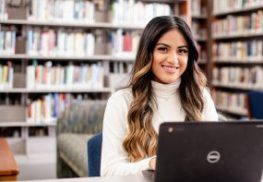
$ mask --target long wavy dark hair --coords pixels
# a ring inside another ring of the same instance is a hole
[[[130,161],[133,162],[137,161],[146,157],[152,156],[156,154],[157,142],[157,134],[152,125],[152,121],[155,104],[152,92],[151,80],[153,80],[154,76],[152,70],[153,52],[157,42],[165,33],[175,28],[181,32],[188,45],[188,62],[186,70],[181,77],[181,83],[179,87],[179,91],[181,104],[186,114],[186,121],[202,121],[202,113],[204,105],[202,90],[206,85],[206,78],[199,68],[197,63],[198,57],[198,53],[190,28],[181,18],[174,16],[161,16],[153,19],[148,23],[142,34],[139,44],[134,66],[132,72],[131,78],[129,86],[132,90],[133,98],[128,113],[128,120],[129,132],[124,140],[123,145],[124,149],[127,151]]]

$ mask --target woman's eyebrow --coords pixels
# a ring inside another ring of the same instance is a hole
[[[178,46],[178,48],[187,48],[188,50],[188,46],[186,45],[181,45],[183,46]]]
[[[163,43],[158,43],[155,45],[162,45],[168,47],[172,47],[170,45]]]

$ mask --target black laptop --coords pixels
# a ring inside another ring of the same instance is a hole
[[[261,180],[263,167],[263,122],[215,122],[189,123],[167,122],[160,125],[159,134],[157,156],[157,162],[155,174],[155,182],[260,182]]]

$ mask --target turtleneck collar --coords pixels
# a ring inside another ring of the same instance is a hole
[[[176,82],[168,84],[163,84],[152,80],[151,82],[152,86],[153,92],[157,97],[164,97],[166,98],[172,96],[170,95],[175,95],[175,94],[177,91],[179,87],[181,82],[181,78],[179,78]]]

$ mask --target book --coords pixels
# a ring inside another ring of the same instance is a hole
[[[91,64],[87,64],[81,63],[83,64],[76,65],[71,62],[65,66],[57,65],[53,65],[53,61],[48,61],[43,64],[39,64],[35,59],[32,64],[27,66],[27,72],[26,85],[27,89],[33,89],[31,90],[38,89],[97,89],[104,88],[104,71],[103,67],[101,63]]]

